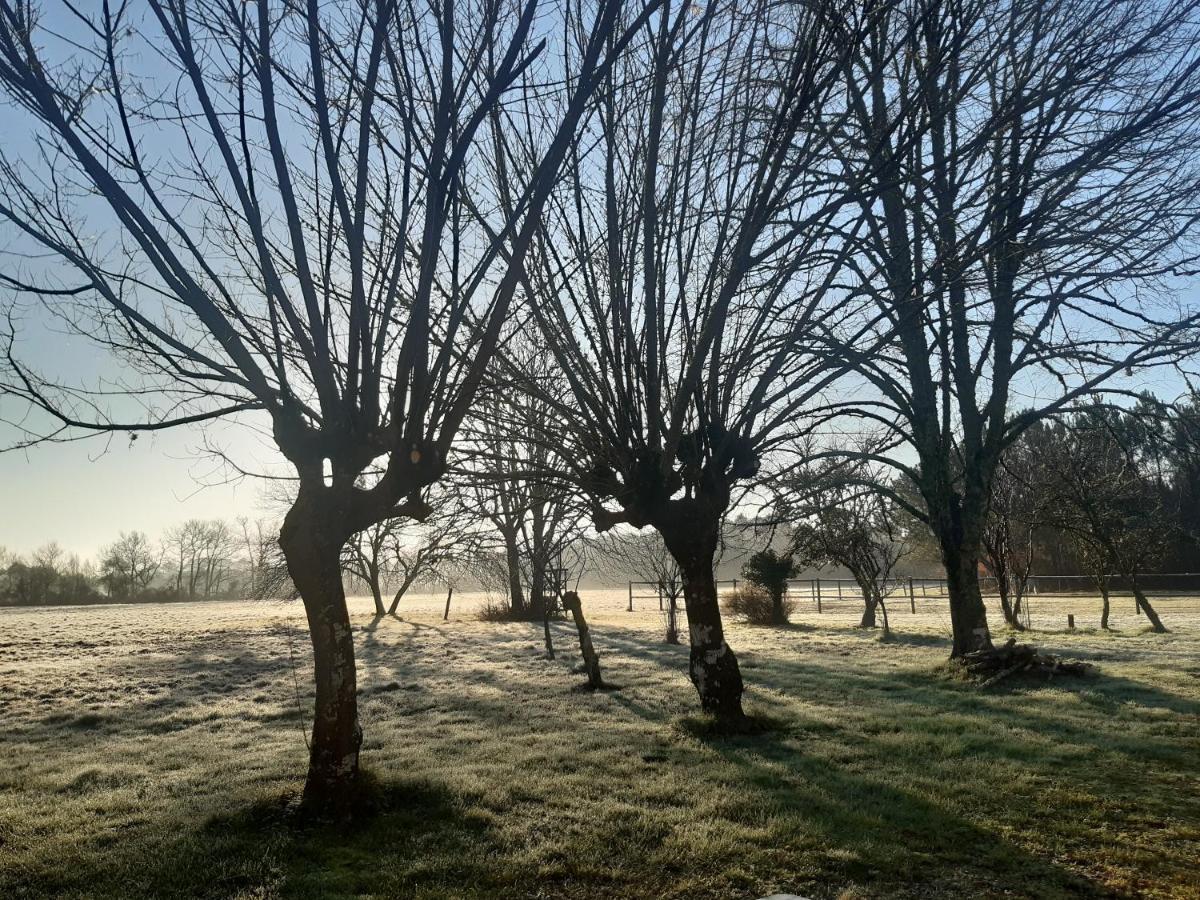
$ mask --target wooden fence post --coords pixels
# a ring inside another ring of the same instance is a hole
[[[450,586],[448,590],[445,607],[443,621],[448,621],[448,617],[450,609],[451,600],[453,592],[453,586]]]

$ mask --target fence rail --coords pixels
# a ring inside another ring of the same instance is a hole
[[[789,583],[789,594],[794,597],[806,595],[819,605],[838,600],[862,601],[861,591],[856,581],[848,578],[819,577],[793,580]],[[1099,582],[1093,576],[1077,575],[1033,575],[1027,580],[1024,596],[1084,595],[1097,597],[1101,592]],[[1200,597],[1200,573],[1158,573],[1139,576],[1138,585],[1148,595],[1178,595],[1184,597]],[[944,599],[948,597],[948,579],[914,577],[893,578],[886,595],[890,598],[903,597],[912,601],[924,599]],[[1132,585],[1122,575],[1105,576],[1110,596],[1132,595]],[[981,592],[987,596],[999,596],[998,583],[993,576],[980,576]]]
[[[664,600],[669,594],[667,587],[660,582],[648,581],[629,581],[628,586],[628,604],[627,611],[634,612],[634,600],[657,600],[660,612],[664,609]],[[739,579],[718,579],[715,583],[719,593],[722,585],[731,585],[733,590],[737,590]],[[682,596],[682,586],[678,586],[677,596]]]

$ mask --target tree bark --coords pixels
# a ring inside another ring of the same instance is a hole
[[[941,550],[947,576],[953,640],[951,658],[958,658],[970,652],[993,648],[978,577],[978,552],[971,552],[964,541],[957,541],[952,537],[941,539]]]
[[[688,618],[691,651],[689,673],[700,699],[702,709],[724,723],[737,726],[746,721],[741,702],[743,683],[736,656],[725,641],[713,569],[719,521],[705,521],[692,510],[680,510],[678,521],[658,528],[682,575],[685,605]]]
[[[1104,630],[1109,630],[1110,608],[1110,595],[1107,580],[1101,580],[1099,587],[1102,598],[1102,610],[1100,626]]]
[[[351,813],[359,785],[359,752],[363,738],[357,714],[356,668],[352,633],[341,575],[340,551],[349,534],[336,529],[337,509],[312,497],[320,490],[302,487],[298,497],[285,518],[279,541],[287,562],[290,575],[304,603],[314,655],[315,704],[308,773],[303,798],[306,807],[323,816],[346,817]]]
[[[373,568],[369,570],[369,582],[375,607],[375,615],[382,618],[386,613],[382,598],[382,589],[380,583],[379,574],[377,569]]]
[[[519,549],[515,535],[505,535],[505,541],[506,563],[508,572],[510,605],[513,615],[520,617],[526,615],[526,605],[521,581],[520,558]]]

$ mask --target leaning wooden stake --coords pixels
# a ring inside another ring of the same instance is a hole
[[[569,590],[562,595],[562,606],[571,612],[578,633],[581,651],[588,678],[588,687],[594,690],[604,687],[598,656],[593,646],[590,636],[589,628],[583,615],[581,601],[577,593]]]
[[[451,600],[453,592],[453,585],[448,590],[445,607],[443,621],[448,621],[448,617],[450,609]]]

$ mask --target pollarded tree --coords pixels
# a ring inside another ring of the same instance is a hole
[[[847,66],[844,80],[851,117],[836,120],[826,131],[838,163],[836,179],[860,201],[841,229],[852,253],[842,289],[870,301],[863,317],[848,316],[845,334],[831,337],[830,352],[852,364],[863,385],[845,408],[882,428],[904,449],[886,458],[915,485],[924,503],[923,515],[938,540],[949,584],[954,656],[992,646],[977,573],[988,500],[1001,454],[1026,428],[1122,373],[1154,364],[1193,344],[1197,312],[1162,299],[1181,264],[1189,268],[1200,199],[1200,3],[1187,0],[882,0],[854,7],[851,18],[866,34]],[[1009,407],[1014,390],[1042,398],[1039,404],[1016,414]]]
[[[793,427],[800,411],[825,387],[826,358],[806,355],[806,335],[829,310],[822,289],[837,253],[819,245],[823,223],[842,199],[826,190],[821,142],[811,138],[813,118],[836,115],[840,58],[847,48],[836,3],[715,2],[671,5],[606,79],[598,94],[600,112],[572,152],[561,188],[553,197],[525,280],[530,309],[573,400],[564,407],[575,481],[591,499],[593,524],[601,532],[622,523],[657,530],[681,569],[691,648],[689,671],[703,710],[734,724],[742,720],[742,679],[736,657],[725,639],[713,573],[721,523],[739,485],[756,476],[762,456]],[[527,154],[511,153],[499,175],[528,168]]]
[[[386,518],[426,515],[420,491],[442,475],[448,453],[494,349],[548,194],[606,68],[649,19],[658,1],[443,0],[428,4],[365,0],[343,4],[150,0],[142,16],[128,5],[55,3],[47,12],[25,0],[0,0],[0,88],[10,113],[9,128],[29,136],[6,144],[0,163],[0,209],[10,261],[0,280],[10,293],[38,300],[56,324],[109,351],[120,367],[105,393],[35,369],[19,356],[16,335],[8,335],[3,391],[35,412],[19,445],[95,432],[154,430],[230,417],[259,424],[295,473],[298,487],[279,534],[292,579],[304,602],[313,646],[316,706],[305,800],[318,809],[345,813],[354,799],[361,739],[352,635],[338,560],[348,537]],[[515,120],[522,115],[517,99],[536,90],[541,114],[524,129],[531,166],[508,181],[504,206],[475,189],[506,136],[482,126],[500,109]]]

